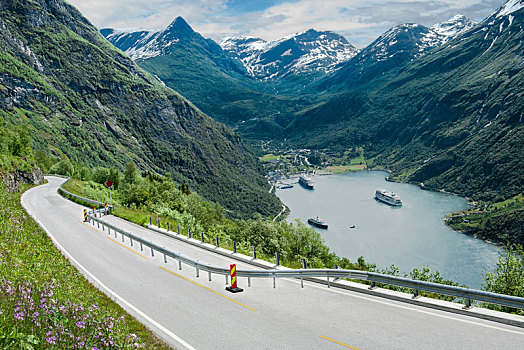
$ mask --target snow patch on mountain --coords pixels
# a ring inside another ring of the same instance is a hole
[[[219,43],[223,50],[227,51],[238,57],[245,67],[249,74],[260,79],[269,80],[292,74],[305,74],[313,72],[319,72],[328,73],[336,69],[337,65],[350,59],[357,54],[358,50],[343,37],[332,32],[320,32],[310,29],[310,30],[289,35],[274,41],[266,41],[262,39],[250,36],[232,37],[226,37]]]
[[[439,35],[445,37],[449,38],[454,37],[460,34],[465,31],[470,29],[475,26],[476,23],[471,20],[465,16],[460,14],[458,14],[449,20],[435,25],[429,28]]]
[[[505,16],[513,13],[523,8],[524,8],[524,0],[510,0],[504,4],[498,12],[496,16],[499,17]]]
[[[112,33],[106,36],[107,40],[119,47],[130,57],[134,60],[139,59],[144,59],[158,56],[164,54],[169,46],[179,41],[175,39],[168,43],[163,43],[161,44],[155,40],[160,35],[161,31],[137,29],[113,29]],[[128,41],[130,45],[126,45]]]

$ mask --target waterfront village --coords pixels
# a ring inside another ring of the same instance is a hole
[[[364,152],[362,148],[349,149],[342,152],[334,152],[326,150],[296,149],[278,149],[270,147],[269,144],[262,144],[265,154],[259,158],[264,165],[268,182],[277,187],[283,184],[283,180],[294,178],[301,174],[329,175],[355,171],[365,170],[369,167],[370,161],[365,159]]]

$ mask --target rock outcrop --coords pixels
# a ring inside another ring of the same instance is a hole
[[[40,168],[36,168],[30,173],[16,170],[16,171],[8,173],[0,173],[1,182],[6,187],[8,192],[15,193],[19,191],[21,184],[33,184],[38,185],[44,183],[44,177],[42,172]]]

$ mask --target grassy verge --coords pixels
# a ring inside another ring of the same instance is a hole
[[[10,194],[0,185],[0,349],[38,349],[42,348],[71,349],[105,349],[122,348],[169,349],[167,345],[110,299],[88,282],[57,249],[46,234],[35,221],[31,219],[19,204],[21,194]]]
[[[340,174],[348,172],[350,170],[350,166],[344,165],[339,165],[337,166],[329,166],[325,169],[335,174]]]
[[[280,157],[279,155],[271,154],[267,154],[259,158],[259,160],[262,162],[267,162],[272,160],[276,160],[280,159]]]
[[[149,210],[147,205],[138,208],[121,205],[118,199],[117,191],[114,191],[113,196],[114,209],[112,214],[126,220],[142,226],[149,224],[149,217],[153,225],[157,225],[160,219],[160,227],[166,229],[168,223],[171,231],[176,232],[178,227],[180,234],[187,236],[190,229],[193,238],[200,239],[203,232],[204,242],[215,245],[218,237],[220,247],[233,251],[233,241],[236,241],[236,252],[252,256],[252,245],[239,237],[243,235],[241,231],[246,232],[254,229],[261,235],[267,230],[274,230],[279,228],[277,223],[274,227],[273,223],[266,225],[263,220],[259,220],[254,226],[246,227],[247,223],[241,220],[236,222],[226,220],[221,224],[205,229],[195,229],[201,226],[198,221],[192,221],[194,225],[186,224],[173,218],[155,213],[154,209]],[[77,195],[103,202],[108,200],[108,191],[94,183],[72,179],[62,187],[66,190]],[[291,253],[280,250],[280,264],[292,268],[302,268],[301,256]],[[276,263],[276,257],[274,251],[268,253],[260,240],[255,239],[257,248],[257,258]],[[313,250],[321,249],[330,250],[322,243],[314,241],[314,237],[306,234],[297,236],[293,239],[313,240],[309,242],[304,242],[304,246],[314,246]],[[327,266],[316,257],[307,260],[308,266],[320,268]],[[359,265],[350,263],[346,258],[344,267],[360,269]]]

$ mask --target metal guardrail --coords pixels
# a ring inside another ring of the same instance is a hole
[[[96,206],[104,206],[104,203],[96,201],[76,195],[65,190],[61,187],[70,181],[70,177],[61,175],[53,174],[44,174],[44,176],[52,176],[67,179],[58,189],[57,192],[60,194],[69,196],[85,202],[90,203]]]
[[[524,309],[524,298],[453,286],[443,285],[435,283],[415,280],[365,271],[337,269],[300,269],[278,270],[245,270],[237,269],[237,277],[248,277],[248,287],[252,278],[273,278],[273,287],[275,287],[275,278],[298,278],[302,280],[306,278],[327,278],[328,288],[330,284],[330,278],[343,278],[365,280],[371,282],[372,289],[378,283],[408,288],[414,290],[414,296],[418,296],[418,291],[423,291],[446,295],[464,299],[467,307],[471,306],[471,300],[479,301],[516,308]],[[145,246],[151,250],[151,255],[157,252],[164,256],[164,262],[167,262],[167,256],[179,262],[179,269],[183,268],[181,263],[194,267],[198,278],[200,271],[208,272],[210,281],[212,274],[225,275],[227,280],[230,273],[230,269],[205,264],[171,251],[152,242],[144,239],[104,221],[100,218],[94,217],[94,213],[105,214],[107,209],[100,209],[88,212],[88,219],[94,224],[102,225],[103,230],[108,229],[110,235],[112,229],[116,236],[121,233],[123,242],[125,236],[130,240],[131,246],[135,243],[140,244],[141,251]]]
[[[456,297],[464,299],[466,307],[470,307],[472,300],[516,308],[524,309],[524,298],[465,288],[409,279],[401,277],[386,275],[367,271],[336,269],[296,269],[278,270],[237,270],[237,277],[248,277],[248,287],[252,278],[273,278],[273,287],[276,287],[276,278],[300,278],[302,283],[305,278],[327,278],[328,288],[330,284],[330,278],[336,279],[341,278],[364,280],[371,282],[371,288],[374,288],[376,283],[392,285],[412,289],[414,296],[418,296],[419,291],[423,291]],[[116,238],[119,233],[124,241],[127,236],[131,245],[138,244],[143,252],[144,246],[150,249],[152,257],[156,251],[163,255],[166,263],[168,257],[178,261],[180,270],[183,264],[195,267],[197,278],[200,271],[208,272],[210,282],[213,274],[224,275],[227,285],[230,269],[205,264],[169,250],[106,222],[94,214],[107,214],[109,208],[102,209],[90,210],[87,213],[88,220],[94,225],[102,226],[102,230],[108,229],[108,235],[113,230]],[[98,205],[103,205],[103,203],[81,197],[64,190],[60,186],[59,191],[81,200]]]

